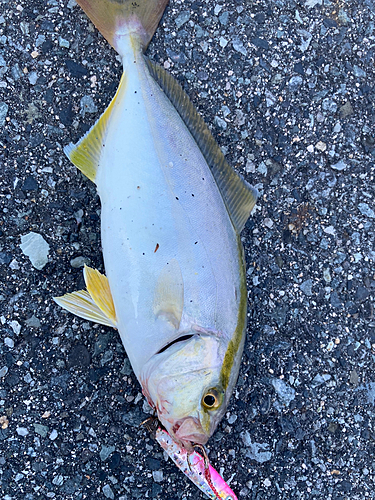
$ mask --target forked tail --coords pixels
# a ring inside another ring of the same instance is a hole
[[[124,37],[131,36],[135,43],[139,43],[142,49],[145,50],[153,35],[161,18],[168,1],[169,0],[77,0],[77,2],[102,34],[118,53],[123,56],[123,42]]]

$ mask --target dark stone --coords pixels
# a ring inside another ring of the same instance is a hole
[[[91,361],[91,356],[87,349],[84,345],[75,345],[72,349],[68,357],[68,368],[77,367],[81,367],[81,368],[89,366]]]
[[[184,53],[182,52],[177,53],[172,50],[167,48],[167,53],[168,55],[174,63],[181,64],[185,64],[186,62],[186,57]]]
[[[158,470],[161,468],[161,464],[160,460],[159,460],[152,458],[148,457],[146,460],[148,468],[151,470]]]
[[[70,126],[72,124],[73,118],[72,108],[72,104],[71,103],[65,108],[61,109],[59,116],[61,123],[66,126]]]
[[[88,72],[86,68],[80,64],[74,61],[70,60],[66,60],[65,63],[67,68],[73,77],[81,78],[82,77],[88,74],[86,73]]]
[[[44,54],[48,54],[46,53],[50,52],[53,47],[54,44],[53,44],[52,40],[46,40],[41,46],[41,52]]]
[[[330,18],[325,18],[323,21],[324,26],[328,27],[326,28],[336,27],[338,26],[336,21]]]
[[[156,483],[153,483],[152,488],[152,498],[156,498],[162,491],[163,490],[162,486]]]
[[[38,184],[34,177],[30,175],[25,179],[25,180],[22,186],[22,190],[27,191],[34,191],[38,189]]]
[[[12,260],[12,255],[8,253],[4,252],[0,252],[0,264],[9,264]]]
[[[343,481],[339,484],[338,489],[340,489],[342,491],[347,492],[351,491],[352,487],[352,484],[348,481]]]
[[[9,373],[6,378],[6,383],[11,387],[13,387],[19,383],[20,379],[20,377],[15,373],[9,372]]]
[[[260,96],[256,95],[255,95],[253,99],[253,103],[255,107],[258,107],[260,105],[261,101],[261,100]]]
[[[362,286],[359,286],[357,289],[354,300],[357,302],[362,302],[368,298],[370,294],[369,290],[366,288]]]
[[[47,103],[50,104],[53,102],[54,93],[52,88],[48,88],[50,89],[47,89],[44,95],[44,98]]]
[[[341,300],[339,297],[338,293],[334,291],[334,292],[331,293],[330,300],[331,305],[335,308],[339,309],[343,308],[343,305]]]
[[[30,146],[34,148],[35,147],[39,146],[43,141],[43,135],[39,133],[32,135],[30,137],[29,143],[30,141]]]
[[[261,38],[256,37],[251,40],[251,41],[256,47],[261,48],[267,50],[269,49],[269,45],[267,41]]]
[[[117,469],[120,465],[121,461],[121,454],[117,452],[114,452],[111,456],[108,462],[108,465],[111,470]]]
[[[40,27],[42,32],[47,31],[53,32],[55,27],[53,23],[50,21],[49,21],[46,20],[41,23],[41,27]]]
[[[263,12],[261,13],[256,14],[254,18],[257,23],[259,24],[263,24],[265,20],[265,15]]]
[[[303,66],[301,62],[299,62],[294,65],[294,71],[299,74],[304,75],[305,73]]]

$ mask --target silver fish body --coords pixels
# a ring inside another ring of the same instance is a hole
[[[176,82],[151,65],[144,57],[139,28],[148,23],[127,11],[120,15],[116,9],[114,28],[107,37],[122,56],[124,72],[117,94],[104,114],[90,132],[76,145],[69,145],[66,151],[70,159],[96,183],[102,206],[101,222],[102,244],[107,281],[97,273],[95,280],[104,283],[105,293],[89,280],[92,275],[87,272],[88,295],[83,291],[56,300],[63,306],[79,315],[98,321],[102,302],[106,303],[107,324],[117,327],[135,373],[149,402],[157,411],[159,419],[174,438],[188,448],[192,442],[204,444],[212,434],[225,411],[238,374],[245,335],[247,298],[243,254],[239,233],[255,201],[255,192],[228,167],[207,129],[202,127],[201,120]],[[107,0],[97,2],[82,0],[80,4],[97,21],[97,3],[120,8],[118,3]],[[94,317],[81,311],[90,309],[90,302],[99,309]],[[111,17],[106,13],[108,18],[102,31],[106,33]],[[102,300],[103,293],[111,296]]]

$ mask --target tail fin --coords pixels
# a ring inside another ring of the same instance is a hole
[[[167,4],[169,0],[77,0],[78,3],[102,34],[118,53],[122,55],[122,50],[121,37],[132,35],[140,44],[142,49],[145,50],[153,35],[161,18]]]

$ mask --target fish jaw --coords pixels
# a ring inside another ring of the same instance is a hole
[[[177,441],[183,444],[186,449],[190,449],[192,447],[192,443],[196,444],[205,445],[208,440],[208,435],[204,430],[198,418],[188,417],[184,419],[175,423],[173,427],[173,433]]]

